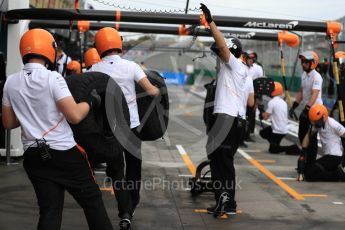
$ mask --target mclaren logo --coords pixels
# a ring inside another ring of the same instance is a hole
[[[256,33],[254,32],[250,32],[248,33],[244,33],[240,34],[234,33],[229,33],[225,36],[230,37],[235,37],[241,39],[250,39],[254,37]]]
[[[244,26],[244,27],[257,28],[262,28],[277,29],[281,29],[290,30],[297,26],[298,25],[298,21],[292,21],[285,24],[277,23],[259,22],[254,22],[248,21]]]

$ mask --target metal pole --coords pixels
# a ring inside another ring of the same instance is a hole
[[[295,61],[294,62],[293,70],[292,73],[291,78],[289,83],[289,87],[287,88],[291,89],[293,82],[294,76],[295,78],[296,70],[299,58],[299,55],[302,49],[303,39],[304,38],[300,35],[296,33],[294,34],[298,35],[301,41],[299,45]]]
[[[185,13],[186,15],[188,13],[189,1],[190,0],[187,0],[186,4]]]
[[[45,20],[78,20],[101,21],[116,21],[148,23],[171,24],[181,24],[200,25],[200,19],[198,14],[181,14],[159,13],[134,12],[126,11],[120,11],[121,17],[115,17],[116,13],[115,11],[96,10],[80,10],[77,12],[73,9],[47,9],[38,8],[34,9],[17,9],[6,12],[6,18],[9,20],[36,19]],[[258,18],[233,17],[227,16],[220,16],[216,15],[213,17],[218,26],[229,27],[251,28],[260,29],[296,31],[322,32],[326,33],[328,28],[327,22],[306,21]],[[340,24],[336,25],[340,28]]]
[[[79,48],[80,56],[80,70],[82,74],[82,70],[83,56],[82,37],[81,33],[83,32],[78,31]]]
[[[291,97],[289,93],[288,85],[287,84],[286,79],[285,62],[283,52],[283,45],[281,42],[279,45],[280,51],[281,60],[280,58],[281,69],[281,73],[283,81],[283,84],[285,89],[285,93],[287,100],[289,108],[292,106]]]
[[[164,26],[150,25],[136,24],[120,23],[118,30],[122,32],[138,32],[145,33],[166,34],[179,35],[179,26]],[[278,41],[278,34],[270,32],[257,32],[233,30],[228,30],[224,29],[226,30],[221,30],[225,37],[232,36],[236,37],[240,39],[252,40],[273,41]],[[46,21],[38,20],[32,20],[29,24],[30,29],[36,28],[57,29],[69,29],[70,26],[68,22],[60,21],[54,21],[44,20]],[[104,27],[114,27],[114,23],[101,23],[91,22],[89,30],[98,30]],[[211,31],[200,28],[194,33],[191,32],[189,35],[202,36],[211,36]],[[73,22],[73,29],[77,29],[77,22]]]
[[[332,55],[333,59],[333,72],[336,83],[337,89],[337,98],[339,114],[339,122],[343,125],[345,125],[344,107],[341,92],[341,87],[339,75],[338,63],[335,57],[335,50],[334,45],[335,45],[334,41],[334,37],[331,35],[329,35],[329,42]]]

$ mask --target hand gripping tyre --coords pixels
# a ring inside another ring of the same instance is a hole
[[[168,125],[169,117],[169,100],[167,88],[164,79],[158,72],[150,70],[145,70],[145,73],[149,80],[152,84],[159,88],[160,92],[160,95],[156,97],[149,96],[137,83],[136,88],[138,111],[140,120],[140,126],[136,129],[140,135],[140,139],[143,141],[153,141],[163,137]]]
[[[90,93],[94,90],[101,96],[102,102],[98,109],[92,108],[86,118],[77,125],[70,124],[76,141],[80,146],[84,148],[88,155],[91,162],[94,164],[105,162],[108,160],[116,159],[118,154],[122,154],[123,150],[122,144],[120,144],[119,136],[124,136],[123,134],[131,132],[129,126],[130,122],[128,106],[120,87],[107,75],[99,72],[89,72],[77,75],[73,75],[66,77],[67,84],[76,102],[79,102],[86,98],[88,98]],[[112,106],[105,106],[107,101],[111,101]],[[107,110],[111,110],[112,116],[109,116]]]

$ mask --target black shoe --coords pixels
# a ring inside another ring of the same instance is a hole
[[[98,163],[100,164],[95,164],[94,166],[94,170],[101,171],[105,171],[107,167],[105,163]]]
[[[292,145],[292,147],[291,145],[287,151],[286,150],[286,155],[300,155],[300,150],[298,146],[296,145]]]
[[[122,219],[121,219],[119,223],[120,229],[121,230],[130,230],[131,220],[129,219],[124,218]]]
[[[226,215],[226,207],[228,206],[230,198],[229,194],[227,192],[223,192],[219,197],[215,208],[214,211],[213,215],[215,218],[223,216],[225,213]]]
[[[248,148],[248,145],[246,143],[242,142],[242,144],[241,142],[239,146],[241,147]]]
[[[248,137],[244,140],[247,142],[257,142],[255,140],[250,137]]]
[[[345,167],[341,164],[339,164],[337,168],[337,173],[340,180],[344,181],[345,179]]]
[[[130,215],[126,213],[124,215],[123,214],[119,223],[120,229],[121,230],[130,230],[131,228],[130,229],[131,221],[131,215]]]
[[[229,215],[236,215],[237,213],[237,212],[236,208],[234,208],[227,206],[225,209],[225,213]],[[207,213],[210,214],[214,214],[215,211],[215,207],[217,206],[212,206],[207,208]]]
[[[272,154],[278,154],[282,152],[278,152],[273,148],[272,148],[271,144],[268,150],[269,153]]]

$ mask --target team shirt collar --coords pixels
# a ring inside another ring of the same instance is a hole
[[[24,65],[24,69],[45,69],[47,68],[43,65],[38,63],[27,63]]]
[[[106,56],[102,58],[102,60],[107,61],[113,61],[121,59],[120,58],[120,56],[118,55],[109,55],[111,56]]]

